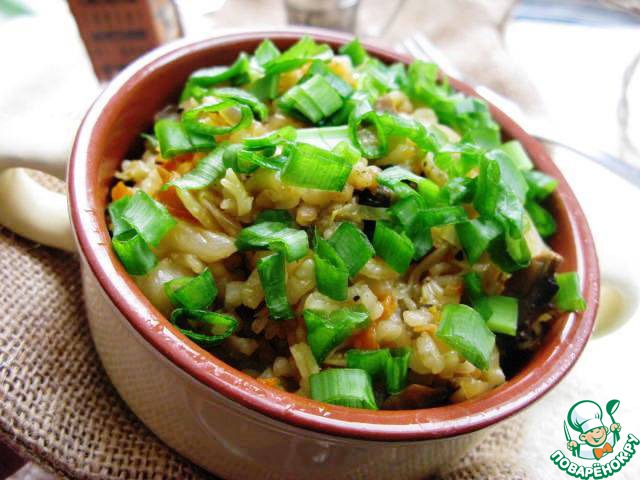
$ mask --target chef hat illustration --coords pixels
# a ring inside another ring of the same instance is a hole
[[[568,413],[568,423],[574,430],[586,433],[595,428],[604,426],[602,422],[602,409],[597,403],[589,400],[585,400],[577,403],[572,407]]]

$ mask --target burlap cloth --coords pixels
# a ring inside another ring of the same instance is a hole
[[[63,478],[212,478],[204,472],[168,448],[139,421],[118,396],[101,366],[91,340],[85,316],[76,257],[16,237],[3,228],[0,232],[0,440],[14,446],[22,455]],[[387,42],[394,42],[419,29],[439,38],[442,46],[471,74],[531,106],[538,104],[523,78],[514,81],[514,66],[500,45],[500,29],[512,4],[512,0],[480,1],[411,1],[388,35]],[[500,425],[487,441],[442,473],[442,479],[516,479],[535,478],[517,466],[517,453],[520,449],[524,418],[519,416]],[[233,17],[236,26],[249,23],[256,26],[252,19],[260,18],[264,23],[277,24],[284,21],[280,3],[240,0],[229,3],[214,22],[228,26]],[[455,32],[468,27],[470,22],[477,25],[475,36],[463,41]],[[479,52],[493,51],[492,55],[469,55],[469,43]],[[59,190],[62,185],[47,178],[48,183]],[[237,13],[243,8],[253,13],[249,16]],[[439,22],[429,20],[437,10]],[[499,69],[507,73],[503,76],[494,74]]]

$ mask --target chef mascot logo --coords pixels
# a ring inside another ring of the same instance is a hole
[[[595,479],[606,478],[616,473],[626,465],[632,458],[640,441],[632,434],[628,434],[621,448],[621,424],[616,422],[613,416],[621,402],[617,400],[612,400],[607,403],[605,409],[607,417],[603,416],[603,410],[598,403],[591,400],[583,400],[573,405],[568,412],[567,419],[564,424],[564,432],[570,457],[565,455],[561,450],[557,450],[551,455],[551,459],[559,468],[575,478],[588,479]],[[573,436],[570,432],[569,427],[574,431]]]

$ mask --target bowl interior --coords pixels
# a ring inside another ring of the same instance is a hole
[[[565,258],[560,270],[578,270],[583,281],[583,292],[588,304],[587,312],[565,315],[557,319],[547,333],[541,346],[523,368],[505,384],[474,399],[458,404],[422,410],[373,412],[326,405],[268,387],[229,366],[187,340],[150,304],[127,275],[112,252],[104,213],[113,176],[122,160],[138,153],[141,147],[140,132],[151,130],[155,113],[178,98],[182,86],[192,71],[205,66],[230,64],[241,51],[251,52],[264,37],[269,37],[283,50],[305,33],[311,33],[319,40],[337,47],[351,38],[327,32],[293,30],[229,35],[197,42],[181,41],[152,52],[129,67],[110,84],[89,111],[78,133],[69,170],[69,195],[73,222],[82,255],[111,300],[142,336],[171,361],[202,382],[241,404],[270,416],[307,428],[345,436],[382,440],[407,440],[437,438],[469,432],[492,424],[524,408],[558,382],[571,367],[586,343],[593,327],[598,295],[598,269],[593,242],[584,216],[570,188],[543,148],[500,111],[492,107],[493,116],[502,126],[505,139],[515,138],[521,141],[538,168],[560,180],[560,184],[550,203],[559,228],[550,245]],[[409,58],[381,48],[367,45],[367,49],[385,62],[409,62]],[[468,94],[476,95],[469,87],[452,79],[452,86]]]

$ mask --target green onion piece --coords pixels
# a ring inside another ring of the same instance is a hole
[[[433,246],[431,231],[433,225],[429,224],[427,216],[422,214],[424,206],[420,198],[416,196],[408,196],[395,203],[388,211],[391,216],[403,226],[404,231],[412,242],[414,247],[414,252],[413,259],[416,260],[423,257]]]
[[[463,203],[472,203],[475,192],[475,179],[464,177],[457,177],[450,180],[444,185],[440,191],[440,196],[444,202],[450,205],[455,205]]]
[[[359,408],[375,410],[378,409],[373,392],[370,378],[364,370],[340,368],[334,368],[321,371],[310,376],[310,380],[311,398],[320,402],[354,408]]]
[[[415,250],[412,242],[404,233],[400,233],[394,230],[387,222],[377,220],[375,228],[373,240],[373,246],[377,255],[381,257],[392,269],[401,274],[405,273],[409,266],[414,255]]]
[[[377,113],[378,117],[387,137],[398,137],[407,138],[415,143],[417,147],[426,152],[435,152],[440,148],[440,143],[437,137],[426,129],[424,125],[415,120],[388,113]]]
[[[315,273],[317,288],[320,293],[338,301],[345,301],[347,297],[349,274],[346,264],[333,247],[325,240],[317,238],[315,248]]]
[[[343,101],[339,93],[328,81],[324,76],[316,74],[306,81],[291,88],[281,98],[279,104],[285,111],[296,110],[313,123],[317,123],[321,120],[330,116],[342,107]]]
[[[164,289],[167,296],[175,306],[182,307],[193,310],[206,309],[212,304],[218,294],[218,290],[211,272],[206,268],[198,275],[194,277],[182,277],[171,280],[164,284]]]
[[[354,349],[347,351],[346,356],[347,364],[347,368],[352,368],[364,370],[369,374],[372,379],[376,379],[385,373],[387,362],[392,358],[388,348],[373,350],[360,350]]]
[[[230,87],[224,87],[213,90],[212,95],[222,99],[229,99],[248,106],[259,120],[263,121],[268,117],[269,113],[268,107],[252,94],[244,90]]]
[[[329,312],[318,310],[305,309],[303,313],[305,324],[307,328],[307,340],[314,356],[319,363],[323,362],[326,357],[330,352],[341,344],[357,330],[366,327],[370,321],[367,312],[362,308],[355,308],[345,308]]]
[[[281,53],[280,51],[270,39],[265,39],[259,45],[254,52],[254,58],[258,64],[262,66],[278,57]]]
[[[188,131],[204,135],[224,135],[245,128],[251,124],[253,117],[251,108],[246,105],[233,100],[227,99],[215,104],[205,105],[200,106],[188,111],[183,114],[183,124]],[[240,115],[237,123],[231,123],[225,119],[228,125],[216,125],[208,122],[210,114],[218,114],[223,115],[225,111],[234,108],[238,108]]]
[[[354,165],[359,161],[361,157],[360,152],[347,141],[340,141],[331,151],[335,154],[341,157],[352,165]]]
[[[157,138],[162,157],[169,158],[186,153],[209,150],[214,148],[216,144],[214,139],[210,137],[187,131],[182,123],[178,121],[169,119],[163,119],[156,122],[154,126],[154,131]]]
[[[542,237],[545,238],[549,237],[555,233],[557,226],[553,217],[549,211],[534,201],[528,201],[525,205],[527,211],[536,228]]]
[[[139,233],[132,229],[119,234],[112,239],[112,246],[117,256],[127,272],[131,275],[143,275],[149,272],[157,263],[157,257],[151,250],[148,245]]]
[[[494,220],[481,217],[461,223],[456,225],[456,231],[461,244],[464,250],[468,260],[471,264],[475,264],[494,239],[499,236],[502,230],[499,224]]]
[[[271,75],[267,75],[257,80],[248,87],[248,90],[260,100],[262,101],[275,99],[278,95],[279,77],[278,73]]]
[[[443,307],[441,320],[436,333],[437,337],[459,353],[467,360],[479,369],[484,370],[488,369],[491,354],[495,344],[495,336],[487,326],[485,321],[481,315],[471,307],[461,304],[448,304]]]
[[[545,199],[557,188],[558,180],[539,171],[527,171],[522,173],[529,187],[528,194],[528,199],[536,201],[541,201]]]
[[[512,336],[516,336],[518,324],[518,302],[516,298],[504,296],[488,296],[478,299],[474,304],[475,308],[484,318],[489,329],[496,333],[501,333]]]
[[[403,182],[414,182],[419,188],[422,183],[430,182],[430,180],[413,173],[403,167],[396,166],[384,169],[378,176],[377,180],[379,184],[388,188],[394,192],[397,195],[402,198],[415,194],[415,191]]]
[[[300,230],[290,227],[284,223],[267,221],[244,228],[238,235],[235,242],[237,248],[241,251],[251,249],[256,249],[267,248],[285,254],[287,261],[291,262],[299,259],[303,257],[307,254],[309,247],[307,234],[304,230]]]
[[[162,238],[177,224],[176,220],[170,215],[165,206],[151,198],[148,194],[139,189],[131,198],[125,207],[122,211],[122,218],[132,226],[142,237],[147,243],[153,246],[157,246]]]
[[[334,73],[324,61],[314,60],[304,76],[300,79],[299,84],[306,81],[315,75],[322,75],[326,80],[340,96],[344,99],[348,98],[353,92],[353,88],[345,81],[340,77]]]
[[[384,127],[377,113],[371,110],[359,114],[356,109],[351,114],[349,118],[349,129],[351,141],[361,152],[363,156],[369,159],[376,159],[382,157],[387,153],[388,145]]]
[[[434,182],[427,178],[423,178],[425,179],[417,184],[418,188],[418,192],[424,199],[428,206],[439,202],[440,194],[440,187]]]
[[[524,202],[525,200],[528,189],[528,185],[521,171],[510,157],[501,150],[492,150],[486,154],[487,158],[496,161],[500,168],[501,178],[501,182],[516,195],[520,202]]]
[[[172,186],[184,190],[197,190],[205,188],[211,185],[222,177],[223,177],[226,169],[223,160],[223,156],[228,145],[222,144],[213,151],[201,159],[195,167],[181,177],[173,180],[162,186],[163,191]]]
[[[482,284],[481,278],[477,272],[470,272],[463,276],[464,291],[470,301],[474,304],[479,300],[485,296],[485,293]]]
[[[295,128],[291,126],[286,126],[258,137],[252,137],[243,139],[243,146],[248,149],[261,149],[270,147],[274,147],[284,142],[290,141],[291,142],[296,140],[297,132]]]
[[[257,264],[257,268],[261,283],[264,292],[265,300],[270,316],[275,320],[285,320],[293,318],[294,314],[288,302],[286,288],[286,269],[285,256],[281,253],[275,253],[259,260]]]
[[[281,153],[277,153],[273,147],[266,148],[259,151],[243,149],[240,144],[235,144],[230,146],[226,150],[223,158],[225,166],[232,169],[238,173],[252,173],[260,167],[278,171],[283,168],[288,158],[289,153],[289,149],[283,149]]]
[[[230,67],[222,66],[216,66],[197,70],[191,74],[186,85],[195,85],[203,87],[209,87],[223,82],[228,81],[234,85],[240,85],[248,82],[250,77],[249,72],[250,62],[246,53],[242,52],[234,63]]]
[[[290,71],[299,68],[312,59],[328,59],[332,57],[333,53],[330,47],[325,44],[318,44],[310,37],[305,35],[287,50],[278,56],[267,62],[263,65],[266,75],[270,75]]]
[[[309,128],[297,130],[297,141],[300,142],[310,144],[326,150],[331,150],[341,143],[351,143],[349,133],[348,126],[344,125],[345,126]]]
[[[206,347],[215,346],[233,334],[238,325],[237,320],[231,316],[205,310],[191,310],[184,308],[176,308],[172,313],[170,319],[171,323],[175,325],[181,333],[198,344]]]
[[[391,394],[395,394],[401,391],[406,387],[408,374],[409,364],[411,354],[411,350],[408,348],[399,348],[390,350],[391,355],[385,366],[385,380],[387,392]]]
[[[347,222],[340,224],[330,238],[328,239],[328,243],[333,247],[339,256],[347,266],[349,277],[354,278],[366,263],[373,257],[375,252],[373,247],[364,233],[352,224]]]
[[[151,134],[145,133],[141,133],[140,136],[147,142],[149,146],[156,150],[159,150],[160,146],[159,142],[156,136]]]
[[[512,140],[501,145],[500,149],[509,156],[517,168],[524,171],[528,171],[532,170],[534,166],[527,153],[520,142],[516,140]]]
[[[580,278],[576,272],[567,272],[563,273],[555,273],[555,279],[559,288],[553,300],[553,302],[558,309],[564,311],[583,312],[586,308],[586,302],[581,293]]]
[[[344,55],[348,55],[351,59],[353,65],[357,66],[361,64],[368,58],[368,54],[364,48],[361,44],[358,38],[356,38],[348,43],[344,45],[339,49],[339,53]]]
[[[108,206],[108,210],[111,221],[113,227],[112,232],[114,237],[132,229],[132,227],[127,220],[124,219],[123,214],[132,196],[128,195],[118,200],[113,202]]]
[[[309,144],[298,143],[295,147],[291,156],[285,165],[281,173],[281,178],[284,183],[296,186],[322,190],[337,191],[343,190],[353,166],[340,157],[328,151]]]
[[[260,212],[256,218],[254,223],[273,222],[278,222],[284,224],[289,227],[293,227],[295,224],[294,220],[290,212],[286,210],[280,209],[268,209]]]

